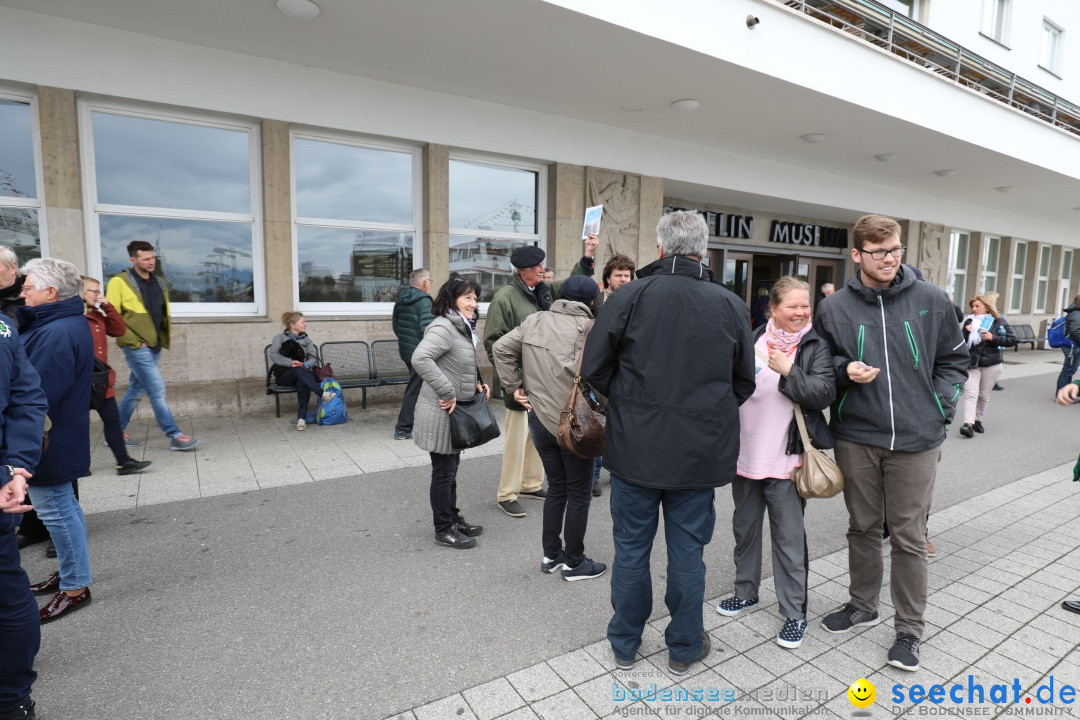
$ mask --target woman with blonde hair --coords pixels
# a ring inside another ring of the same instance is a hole
[[[306,333],[307,326],[306,319],[301,312],[291,311],[282,314],[283,332],[272,338],[270,351],[271,373],[275,376],[278,386],[297,386],[298,412],[296,428],[300,432],[306,429],[306,419],[311,393],[320,394],[320,384],[314,375],[314,370],[318,363],[317,349]]]
[[[990,394],[1001,373],[1003,360],[1000,348],[1013,347],[1017,344],[1016,337],[1010,325],[999,313],[993,301],[986,295],[977,295],[968,300],[971,313],[962,320],[963,333],[967,340],[969,355],[968,378],[964,386],[963,417],[960,433],[964,438],[973,438],[975,433],[984,433],[982,421],[990,398]]]

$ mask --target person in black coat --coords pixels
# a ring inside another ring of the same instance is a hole
[[[638,271],[638,279],[614,293],[600,311],[583,353],[581,375],[609,400],[603,465],[611,472],[611,508],[615,549],[611,585],[613,613],[607,632],[619,669],[632,668],[645,624],[652,611],[651,552],[661,508],[664,515],[668,563],[666,600],[672,618],[665,633],[671,673],[682,676],[712,648],[703,627],[701,608],[704,598],[703,548],[711,539],[715,524],[714,489],[733,480],[739,449],[739,407],[754,391],[754,361],[748,311],[742,300],[725,287],[712,281],[712,274],[701,261],[707,248],[708,228],[699,213],[678,211],[662,217],[656,229],[662,258]]]
[[[963,422],[959,433],[966,438],[973,438],[975,433],[984,433],[983,419],[990,399],[990,392],[1002,372],[1003,358],[1000,348],[1013,347],[1017,344],[1016,336],[1010,325],[998,312],[993,302],[983,295],[976,295],[968,302],[973,314],[964,318],[962,329],[968,345],[969,359],[968,378],[964,386],[963,409]]]

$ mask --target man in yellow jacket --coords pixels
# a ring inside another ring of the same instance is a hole
[[[179,429],[165,400],[165,386],[158,369],[162,349],[168,349],[170,327],[168,286],[163,279],[154,274],[156,259],[155,249],[148,241],[136,240],[127,245],[132,268],[111,278],[107,286],[106,297],[123,317],[127,326],[126,333],[116,340],[122,350],[131,373],[126,391],[119,405],[121,426],[126,429],[131,417],[144,394],[149,396],[152,409],[159,427],[170,440],[170,451],[192,451],[199,442]],[[129,445],[138,445],[139,441],[130,439],[125,432],[125,442]]]

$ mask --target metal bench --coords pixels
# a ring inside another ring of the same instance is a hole
[[[320,347],[320,355],[324,364],[329,364],[333,367],[334,377],[343,389],[358,388],[362,389],[362,408],[367,409],[367,389],[381,385],[379,380],[374,377],[371,349],[366,341],[331,341],[323,343]]]
[[[376,340],[371,343],[371,358],[372,378],[377,379],[380,386],[403,385],[408,383],[410,375],[409,368],[400,357],[398,340]]]
[[[1042,341],[1034,332],[1031,326],[1027,324],[1020,324],[1016,325],[1011,325],[1018,343],[1014,347],[1014,351],[1018,351],[1021,344],[1031,344],[1032,350],[1036,349],[1036,344]]]

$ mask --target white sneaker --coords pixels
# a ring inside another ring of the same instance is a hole
[[[306,421],[304,418],[300,418],[297,420],[296,429],[298,431],[302,431],[306,430]]]

